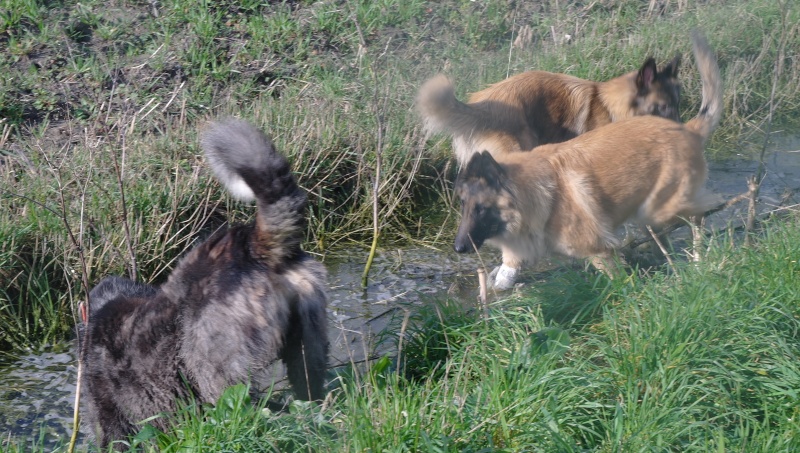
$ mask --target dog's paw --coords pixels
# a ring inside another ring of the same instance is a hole
[[[519,271],[518,269],[512,268],[505,265],[498,266],[490,274],[490,280],[494,289],[499,290],[505,290],[513,288]]]

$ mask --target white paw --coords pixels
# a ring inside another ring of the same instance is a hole
[[[498,266],[490,274],[490,278],[493,283],[493,288],[497,290],[505,290],[513,288],[519,271],[518,269],[512,268],[505,265]]]

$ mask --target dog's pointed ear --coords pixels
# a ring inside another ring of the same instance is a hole
[[[681,53],[677,53],[673,59],[668,63],[662,72],[663,75],[673,78],[677,78],[682,57]]]
[[[657,73],[657,69],[655,59],[650,56],[644,63],[638,72],[636,80],[637,89],[642,90],[649,89],[651,85],[654,80]]]
[[[487,150],[473,154],[464,172],[464,176],[469,177],[474,177],[484,179],[491,187],[499,186],[505,175],[505,170],[493,157]]]

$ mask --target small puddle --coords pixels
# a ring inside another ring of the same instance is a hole
[[[480,264],[476,255],[456,255],[444,244],[445,250],[422,248],[382,249],[373,262],[368,289],[361,288],[361,276],[368,251],[364,249],[354,249],[330,255],[326,259],[331,289],[329,309],[331,357],[329,362],[332,368],[362,361],[376,352],[372,349],[376,335],[382,331],[396,312],[433,300],[441,299],[453,292],[471,303],[477,290],[474,277],[468,278]],[[21,356],[14,359],[0,359],[0,445],[37,442],[41,435],[47,448],[68,441],[71,429],[76,373],[76,357],[70,345],[60,345],[44,353]],[[800,139],[784,145],[791,151],[770,153],[767,163],[767,173],[760,192],[759,208],[762,212],[775,208],[787,190],[798,192],[800,185]],[[710,162],[709,188],[715,192],[730,198],[747,190],[746,178],[756,171],[758,163],[748,159],[734,159],[722,162]],[[711,227],[723,227],[730,223],[740,223],[746,216],[747,204],[743,203],[716,215]],[[482,254],[489,269],[499,261],[499,254],[492,252]],[[793,195],[787,204],[798,204],[797,196]]]

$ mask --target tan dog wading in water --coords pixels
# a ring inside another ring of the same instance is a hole
[[[616,239],[612,232],[624,222],[633,219],[643,224],[657,226],[704,213],[718,202],[718,198],[705,189],[707,168],[703,153],[705,143],[719,122],[722,110],[722,87],[716,59],[703,36],[696,32],[693,36],[694,53],[702,80],[702,105],[698,115],[685,124],[652,115],[640,116],[609,124],[562,143],[539,146],[530,153],[493,153],[485,151],[472,155],[456,181],[455,190],[461,201],[461,219],[454,245],[455,251],[463,253],[475,251],[485,242],[500,247],[504,263],[492,272],[494,286],[499,289],[511,288],[523,263],[533,264],[550,253],[589,259],[603,271],[615,255]]]

